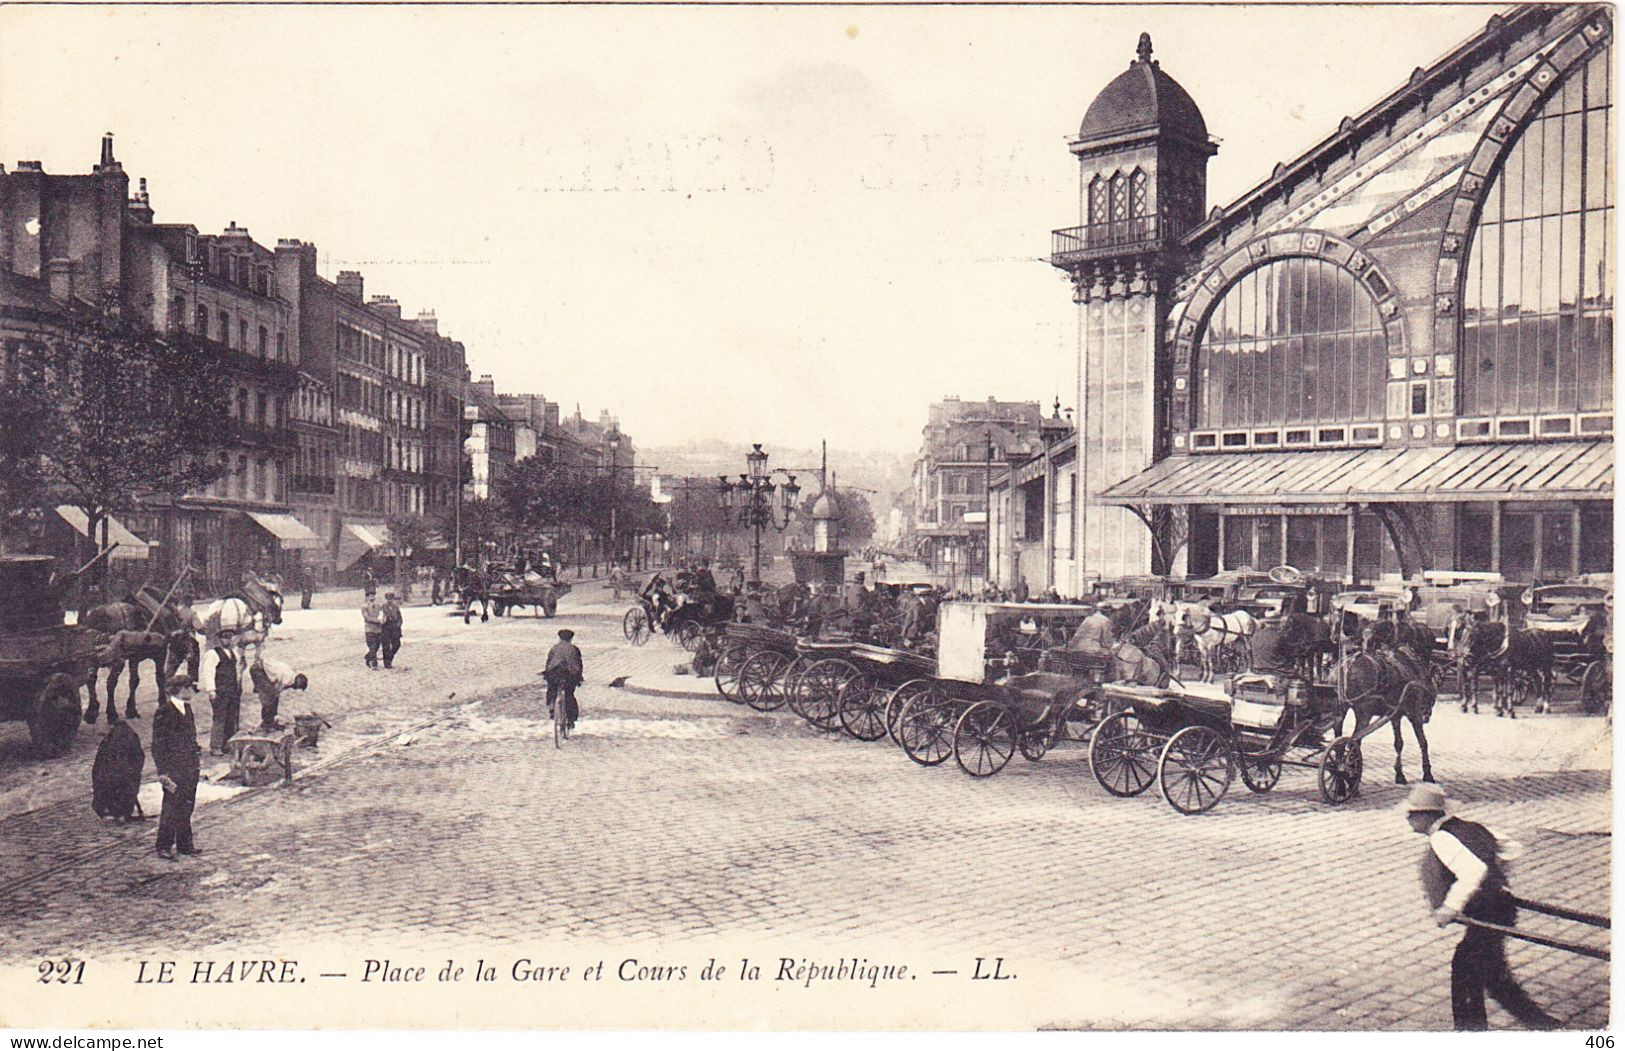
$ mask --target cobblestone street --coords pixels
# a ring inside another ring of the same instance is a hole
[[[1396,814],[1386,732],[1368,742],[1364,794],[1338,810],[1320,803],[1312,772],[1288,769],[1274,793],[1254,797],[1238,784],[1212,814],[1181,818],[1155,794],[1115,800],[1095,785],[1080,745],[976,782],[952,765],[922,770],[891,746],[816,734],[788,712],[762,716],[716,698],[708,681],[669,676],[681,652],[658,637],[641,650],[620,641],[617,604],[591,584],[566,600],[556,621],[505,618],[466,627],[440,610],[410,609],[400,669],[386,674],[361,667],[353,611],[290,612],[277,648],[313,676],[309,699],[289,694],[286,711],[321,710],[335,723],[292,787],[204,794],[196,821],[203,857],[174,866],[151,855],[152,825],[104,826],[88,810],[88,764],[98,734],[84,733],[71,756],[48,765],[6,758],[0,792],[35,803],[0,820],[0,914],[7,930],[5,970],[66,954],[105,962],[164,952],[201,958],[288,956],[356,967],[366,947],[436,965],[454,954],[593,943],[608,960],[738,957],[743,946],[764,946],[769,957],[832,954],[907,965],[919,975],[923,1013],[777,989],[760,1017],[829,1025],[1339,1028],[1449,1028],[1448,960],[1460,932],[1435,930],[1419,897],[1414,866],[1424,846]],[[1464,810],[1529,847],[1515,877],[1522,895],[1606,913],[1609,900],[1609,737],[1602,721],[1561,715],[1505,722],[1440,705],[1428,729],[1436,773]],[[1514,971],[1571,1027],[1608,1024],[1608,965],[1515,942]],[[536,673],[556,626],[575,627],[588,664],[580,733],[555,752]],[[1011,982],[969,984],[974,958],[1001,958]],[[663,697],[608,688],[618,675],[662,684]],[[1578,938],[1568,923],[1524,917],[1525,926]],[[752,1025],[733,1001],[710,1024]],[[378,1022],[413,1018],[408,1001]],[[1407,738],[1406,766],[1416,778],[1417,753]]]

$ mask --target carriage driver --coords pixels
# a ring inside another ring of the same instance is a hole
[[[1103,606],[1096,606],[1094,610],[1084,619],[1066,644],[1065,649],[1080,654],[1092,664],[1103,668],[1109,665],[1116,644],[1111,618]]]

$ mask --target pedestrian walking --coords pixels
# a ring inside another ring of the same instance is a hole
[[[1517,921],[1516,899],[1510,888],[1506,865],[1522,853],[1520,845],[1501,839],[1487,826],[1449,814],[1445,791],[1433,783],[1415,786],[1401,807],[1413,831],[1429,838],[1420,869],[1423,888],[1440,928],[1463,918],[1512,927]],[[1505,955],[1505,934],[1481,927],[1469,926],[1451,959],[1451,994],[1454,1025],[1457,1031],[1487,1030],[1486,993],[1528,1028],[1543,1030],[1558,1028],[1559,1022],[1535,1004],[1511,974]]]
[[[191,822],[200,774],[200,760],[192,701],[196,684],[189,676],[176,675],[167,682],[166,698],[161,699],[154,715],[151,743],[151,751],[163,794],[156,844],[158,856],[175,862],[177,853],[192,856],[202,853],[194,844]],[[224,662],[234,669],[234,662]]]
[[[302,569],[300,581],[301,609],[306,610],[311,608],[314,583],[313,578],[313,572],[308,566]]]
[[[397,594],[393,592],[387,592],[383,606],[382,641],[382,650],[383,668],[392,668],[393,660],[401,645],[403,618]]]
[[[250,666],[250,677],[261,707],[260,729],[265,730],[280,728],[284,725],[277,718],[281,693],[284,689],[305,690],[309,684],[306,674],[295,672],[286,662],[261,657]]]
[[[432,571],[431,582],[431,606],[438,606],[442,600],[443,574],[442,570],[437,567]]]
[[[378,653],[383,641],[384,631],[384,606],[377,600],[376,591],[368,590],[365,594],[362,609],[366,646],[365,664],[370,669],[378,669]]]
[[[210,752],[215,755],[226,755],[228,742],[239,731],[241,695],[241,676],[234,632],[224,631],[215,636],[215,643],[203,656],[200,663],[200,680],[208,694],[211,708]]]
[[[364,570],[363,581],[364,591],[368,593],[375,593],[377,589],[377,582],[376,575],[370,566]]]
[[[562,628],[558,633],[559,641],[550,649],[543,674],[547,684],[547,708],[551,717],[555,703],[564,702],[567,729],[573,729],[579,714],[579,707],[574,691],[584,680],[584,662],[580,651],[573,643],[574,631]]]

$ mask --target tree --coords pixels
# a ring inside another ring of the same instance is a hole
[[[836,521],[842,544],[849,548],[863,546],[872,539],[875,529],[875,520],[872,508],[863,492],[852,488],[831,487],[840,507],[840,514]],[[797,511],[796,523],[793,527],[806,546],[811,547],[814,536],[814,521],[811,516],[811,511],[820,494],[814,493],[803,500]]]
[[[7,362],[5,416],[7,433],[0,466],[21,470],[14,482],[33,486],[32,498],[70,503],[85,512],[88,533],[105,547],[108,515],[132,506],[140,495],[155,494],[176,498],[209,484],[224,473],[224,464],[213,457],[230,425],[227,409],[228,367],[210,344],[183,333],[165,340],[110,315],[98,316],[76,309],[62,320],[54,334],[20,346]]]
[[[428,554],[428,545],[434,529],[433,523],[424,515],[404,512],[388,515],[384,522],[389,535],[388,551],[394,557],[397,586],[402,589],[403,597],[407,593],[409,582],[406,570],[426,562]]]

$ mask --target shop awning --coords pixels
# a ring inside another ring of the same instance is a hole
[[[1610,440],[1589,441],[1412,448],[1182,455],[1170,457],[1109,488],[1097,499],[1107,504],[1231,504],[1238,503],[1341,504],[1369,502],[1500,501],[1613,498],[1613,452]]]
[[[108,542],[117,546],[109,557],[113,559],[147,559],[150,544],[137,536],[111,515],[106,517]],[[96,537],[89,537],[87,516],[81,508],[71,505],[60,505],[54,510],[64,521],[79,534],[99,545],[101,541],[101,530],[99,524]]]
[[[319,548],[323,546],[321,539],[308,527],[291,514],[249,511],[244,513],[257,524],[275,537],[283,549],[296,549]]]
[[[388,541],[388,529],[380,523],[361,523],[347,522],[340,540],[337,561],[337,569],[341,572],[349,568],[366,555],[387,545]]]
[[[388,545],[388,529],[380,525],[366,525],[354,523],[347,523],[345,527],[350,534],[371,549],[375,549]]]

